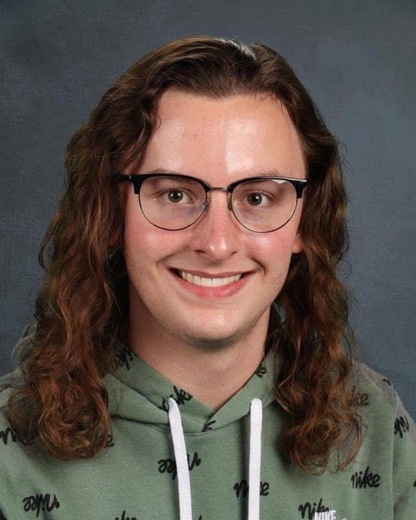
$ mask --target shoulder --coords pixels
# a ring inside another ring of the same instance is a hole
[[[10,396],[17,388],[21,387],[24,383],[24,379],[20,368],[17,368],[16,370],[8,374],[4,375],[0,377],[0,413],[4,411],[7,406],[8,401]]]
[[[31,324],[26,326],[19,338],[12,352],[12,364],[17,367],[13,372],[0,377],[0,412],[3,412],[7,405],[8,400],[13,391],[24,384],[24,380],[22,372],[19,366],[20,361],[25,352],[27,352],[33,346],[33,340],[36,330],[36,324]]]
[[[392,496],[392,513],[395,518],[413,518],[416,505],[415,485],[416,449],[416,427],[410,415],[405,409],[391,382],[387,378],[371,369],[366,364],[356,363],[353,375],[352,404],[360,415],[362,419],[363,430],[363,437],[361,446],[349,474],[352,488],[354,493],[367,493],[366,488],[380,488],[384,496]],[[377,491],[372,489],[372,494]]]
[[[3,411],[7,404],[9,398],[12,392],[23,383],[23,378],[20,369],[16,369],[15,371],[0,377],[0,411]]]
[[[416,445],[416,427],[412,418],[405,408],[401,400],[389,379],[368,367],[365,363],[357,363],[355,369],[354,380],[352,392],[352,404],[356,406],[362,413],[365,425],[380,432],[384,430],[386,434],[393,439],[408,437],[412,444]]]
[[[7,418],[7,411],[9,399],[11,395],[17,388],[23,384],[23,378],[20,369],[15,370],[15,371],[0,378],[0,445],[6,445],[10,442],[15,442],[16,435],[11,427]]]
[[[385,377],[372,369],[366,364],[357,362],[354,367],[353,382],[353,404],[357,406],[368,406],[371,400],[373,405],[383,406],[392,411],[396,408],[398,399],[391,382]]]
[[[11,427],[7,419],[7,411],[9,399],[15,390],[24,385],[24,378],[20,366],[12,372],[0,377],[0,448],[20,440]],[[13,365],[18,366],[20,360],[25,351],[31,348],[36,327],[36,325],[28,325],[23,331],[12,353],[12,361]]]
[[[20,366],[12,372],[0,377],[0,412],[2,415],[5,409],[6,409],[9,398],[13,391],[24,384],[24,378]],[[25,328],[16,345],[13,350],[12,357],[12,362],[14,366],[19,366],[19,361],[24,353],[31,348],[36,326],[35,325],[31,325]]]

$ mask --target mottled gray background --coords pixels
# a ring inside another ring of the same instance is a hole
[[[352,271],[347,280],[356,297],[353,319],[364,360],[392,380],[410,412],[416,417],[415,373],[416,299],[416,204],[415,148],[416,120],[415,96],[416,86],[416,0],[341,0],[225,0],[82,1],[44,0],[0,0],[0,27],[2,72],[0,128],[2,147],[0,230],[2,251],[0,263],[0,375],[10,369],[9,355],[21,329],[32,320],[33,304],[41,274],[36,259],[38,245],[63,189],[63,156],[67,139],[80,125],[103,93],[122,72],[144,53],[169,40],[183,35],[200,34],[235,37],[244,41],[259,41],[273,47],[286,56],[314,97],[329,126],[342,142],[350,197],[349,216],[352,244],[349,259]]]

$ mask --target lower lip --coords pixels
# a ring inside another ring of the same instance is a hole
[[[232,296],[240,291],[248,282],[252,275],[252,273],[247,273],[238,280],[218,287],[210,287],[193,284],[183,279],[175,271],[170,271],[171,274],[179,284],[183,288],[194,295],[200,298],[223,298]]]

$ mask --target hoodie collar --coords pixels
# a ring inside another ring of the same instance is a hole
[[[181,414],[183,426],[185,433],[198,433],[205,432],[220,428],[249,414],[251,401],[256,398],[262,399],[264,408],[274,400],[274,386],[276,370],[276,357],[272,348],[261,364],[246,384],[219,409],[215,411],[163,376],[135,354],[126,346],[119,343],[116,347],[117,369],[111,374],[107,374],[104,378],[109,395],[109,406],[111,415],[115,418],[120,418],[157,425],[163,428],[168,428],[168,419],[169,399],[173,399],[178,404]]]

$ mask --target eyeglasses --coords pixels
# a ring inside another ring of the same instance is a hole
[[[150,173],[152,174],[117,175],[117,182],[132,182],[134,186],[134,192],[138,195],[140,207],[145,218],[152,224],[161,229],[174,231],[186,229],[196,223],[208,208],[212,191],[221,191],[228,194],[227,206],[237,220],[244,228],[257,233],[268,233],[279,229],[289,222],[295,212],[299,200],[308,181],[304,179],[262,176],[242,179],[232,183],[226,187],[212,187],[200,179],[179,174]]]

